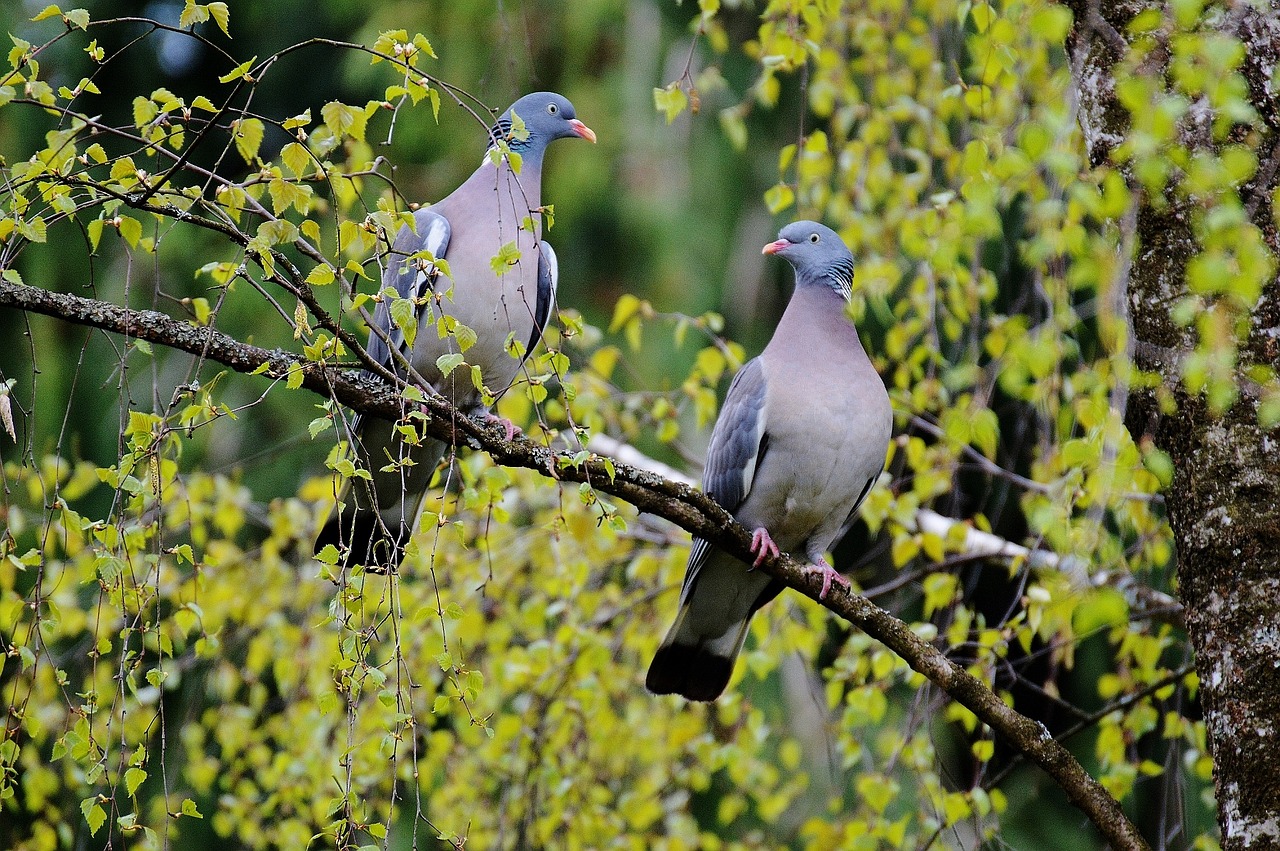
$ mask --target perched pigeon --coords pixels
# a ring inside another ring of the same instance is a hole
[[[403,365],[393,357],[387,341],[407,358],[415,371],[464,414],[493,418],[473,379],[472,366],[480,366],[483,385],[497,398],[513,383],[524,359],[539,341],[554,303],[557,279],[556,253],[541,238],[541,171],[547,144],[559,138],[579,137],[595,142],[596,134],[576,117],[572,103],[558,94],[542,92],[523,96],[504,113],[490,132],[491,149],[504,142],[515,157],[487,155],[478,169],[448,197],[415,213],[416,229],[402,227],[388,255],[382,285],[401,298],[420,299],[417,334],[410,352],[402,329],[392,320],[391,297],[384,297],[377,308],[367,350],[374,359],[403,375]],[[356,417],[354,428],[360,465],[371,473],[372,481],[353,477],[315,543],[315,552],[332,543],[345,553],[344,562],[390,569],[397,567],[416,523],[434,470],[445,452],[445,445],[428,437],[411,446],[389,421]],[[458,334],[439,334],[442,313],[474,332],[474,342],[463,353]],[[458,353],[466,363],[444,375],[436,363],[441,356]],[[445,260],[447,275],[434,260]],[[508,438],[515,431],[507,422]]]
[[[822,574],[824,599],[832,581],[847,587],[850,583],[825,562],[825,554],[883,471],[892,420],[888,396],[845,311],[851,290],[854,258],[835,231],[809,220],[783,227],[779,239],[762,250],[786,258],[796,270],[796,289],[769,345],[736,374],[712,434],[704,474],[704,490],[753,532],[754,567],[781,550],[810,561],[810,571]],[[695,537],[680,598],[680,611],[648,670],[647,689],[657,694],[678,693],[691,700],[712,701],[726,688],[753,613],[776,596],[783,585]]]

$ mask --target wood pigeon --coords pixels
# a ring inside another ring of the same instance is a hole
[[[416,228],[402,227],[390,249],[382,280],[382,291],[367,349],[373,359],[402,375],[406,372],[387,344],[399,349],[418,374],[463,414],[493,418],[488,406],[510,386],[548,322],[557,291],[556,253],[541,238],[541,171],[546,147],[555,139],[577,137],[595,142],[596,134],[575,116],[574,106],[558,93],[540,92],[520,97],[490,129],[491,148],[479,168],[447,198],[415,212]],[[382,419],[356,417],[352,428],[360,464],[373,479],[351,478],[314,546],[317,553],[330,543],[338,547],[344,563],[396,569],[417,521],[430,481],[447,445],[430,438],[406,441],[395,425]],[[392,319],[392,304],[397,298],[417,300],[416,332],[411,349],[400,326]],[[466,363],[443,375],[437,359],[456,354]],[[478,366],[489,399],[474,383],[472,366]],[[502,142],[514,156],[494,153]],[[515,427],[506,422],[509,439]],[[451,331],[454,321],[465,330]]]
[[[820,597],[824,599],[833,581],[848,588],[849,582],[827,563],[824,556],[883,471],[892,422],[889,398],[846,313],[854,269],[852,255],[835,231],[810,220],[788,224],[762,252],[781,256],[793,265],[797,279],[794,293],[768,346],[735,375],[711,437],[703,478],[705,491],[753,533],[751,552],[757,556],[751,567],[695,536],[675,620],[649,668],[646,685],[655,694],[678,693],[691,700],[712,701],[724,691],[745,638],[751,616],[780,592],[784,585],[753,568],[781,550],[808,560],[824,580]]]

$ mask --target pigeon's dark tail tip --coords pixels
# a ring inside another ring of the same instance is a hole
[[[734,659],[714,654],[704,645],[695,646],[691,645],[671,644],[659,648],[649,669],[646,680],[646,688],[654,694],[678,694],[692,701],[712,702],[723,693],[733,672]]]
[[[341,552],[346,549],[345,556],[340,559],[339,564],[345,566],[360,564],[375,573],[394,572],[404,557],[404,546],[407,542],[408,532],[402,529],[400,535],[393,537],[373,512],[358,512],[353,516],[334,516],[329,519],[319,533],[314,544],[313,553],[318,554],[328,545],[333,545]]]

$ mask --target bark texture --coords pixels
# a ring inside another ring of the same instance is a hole
[[[1259,388],[1242,379],[1241,400],[1222,416],[1214,415],[1200,397],[1186,393],[1180,383],[1180,366],[1196,344],[1193,331],[1174,322],[1170,309],[1187,294],[1186,264],[1199,250],[1190,224],[1196,202],[1171,191],[1158,200],[1141,194],[1136,217],[1137,249],[1128,283],[1128,306],[1138,366],[1160,374],[1178,404],[1174,413],[1162,412],[1150,390],[1134,389],[1129,398],[1128,423],[1137,440],[1149,434],[1173,459],[1176,472],[1166,500],[1177,546],[1179,589],[1199,673],[1224,849],[1280,848],[1280,678],[1280,436],[1257,425]],[[1228,2],[1206,10],[1200,27],[1240,38],[1247,51],[1241,70],[1259,118],[1256,126],[1235,128],[1229,141],[1253,146],[1260,162],[1254,179],[1240,189],[1246,210],[1275,255],[1278,248],[1272,206],[1280,157],[1280,101],[1274,79],[1280,48],[1280,2],[1263,3]],[[1156,7],[1164,20],[1173,20],[1173,4],[1069,2],[1077,20],[1068,45],[1080,100],[1080,121],[1093,163],[1105,162],[1129,130],[1129,115],[1116,98],[1115,64],[1128,51],[1128,23],[1141,11]],[[1280,286],[1273,277],[1249,316],[1248,337],[1240,352],[1240,365],[1276,365],[1280,327]],[[1179,129],[1179,142],[1190,150],[1216,153],[1208,112],[1194,104]],[[1157,49],[1143,71],[1168,79],[1170,51]]]

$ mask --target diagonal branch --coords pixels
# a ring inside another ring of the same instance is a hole
[[[821,604],[881,642],[1049,774],[1115,849],[1147,849],[1147,844],[1116,801],[1042,725],[1007,706],[993,691],[912,631],[910,627],[864,597],[836,589]],[[208,358],[240,372],[264,371],[275,379],[300,368],[304,387],[367,414],[397,421],[402,413],[402,399],[389,385],[280,350],[266,350],[239,341],[211,327],[198,327],[154,311],[139,311],[96,300],[36,288],[0,279],[0,306],[39,313],[125,335]],[[595,455],[576,465],[567,453],[557,453],[522,437],[509,441],[503,439],[504,429],[462,416],[442,399],[428,396],[422,404],[427,416],[423,429],[437,439],[482,450],[503,466],[527,468],[558,480],[588,483],[597,489],[625,500],[640,510],[658,515],[744,559],[748,559],[751,534],[710,498],[689,485]],[[822,583],[805,572],[802,565],[785,555],[763,563],[762,571],[816,601]]]

